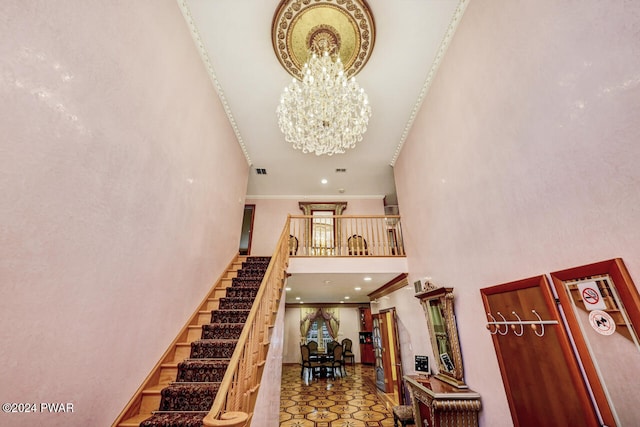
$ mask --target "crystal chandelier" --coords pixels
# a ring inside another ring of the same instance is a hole
[[[337,54],[335,61],[326,50],[322,55],[309,52],[309,60],[302,69],[303,78],[302,82],[295,79],[285,88],[277,108],[278,122],[287,142],[291,143],[295,149],[301,149],[303,153],[313,153],[317,155],[343,153],[349,148],[354,148],[356,143],[362,140],[363,135],[366,130],[371,111],[367,95],[354,78],[347,79],[341,60]]]

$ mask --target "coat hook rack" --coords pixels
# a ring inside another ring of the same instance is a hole
[[[530,321],[522,320],[518,314],[513,310],[511,314],[518,320],[508,321],[499,311],[495,314],[503,320],[499,322],[490,312],[486,314],[490,320],[486,326],[492,335],[498,334],[504,336],[509,332],[510,327],[516,336],[522,336],[524,333],[524,325],[529,325],[537,336],[541,337],[545,335],[544,325],[554,325],[558,324],[558,320],[543,320],[535,310],[531,312],[539,319]],[[500,330],[504,324],[504,331]],[[492,325],[496,328],[492,330]]]

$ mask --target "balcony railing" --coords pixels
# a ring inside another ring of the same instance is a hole
[[[289,217],[289,251],[291,256],[300,257],[355,257],[371,256],[376,257],[405,257],[403,238],[400,216],[396,215],[372,215],[366,216],[338,215],[300,215]]]

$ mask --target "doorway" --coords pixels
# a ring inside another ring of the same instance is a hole
[[[623,426],[640,425],[640,413],[637,409],[637,387],[634,380],[640,375],[640,342],[637,329],[640,325],[640,297],[621,259],[610,260],[551,273],[552,280],[571,335],[574,339],[576,355],[583,365],[586,380],[591,386],[595,402],[604,423],[609,426]]]
[[[312,248],[314,255],[335,255],[335,232],[334,211],[314,210],[312,213],[312,221],[311,225],[312,237]]]
[[[385,376],[385,372],[383,360],[383,346],[381,330],[381,314],[372,314],[372,332],[374,355],[374,362],[375,380],[377,388],[384,392],[386,391]]]
[[[397,324],[397,317],[395,308],[389,308],[381,311],[374,316],[374,341],[376,334],[380,334],[378,340],[380,348],[380,352],[376,351],[376,385],[382,391],[393,396],[392,400],[401,404],[404,403],[402,389],[403,374]],[[378,325],[378,330],[376,333],[376,318]]]
[[[243,218],[239,248],[239,255],[249,255],[251,249],[252,233],[255,208],[255,205],[251,204],[252,205],[245,205],[244,209]]]

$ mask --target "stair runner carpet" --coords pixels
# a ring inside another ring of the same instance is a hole
[[[190,357],[179,363],[176,381],[162,390],[160,407],[152,416],[141,423],[139,427],[201,427],[203,419],[210,409],[248,315],[261,282],[270,261],[270,257],[249,257],[237,272],[237,277],[232,279],[232,286],[227,288],[225,297],[220,299],[219,309],[211,311],[211,323],[203,325],[201,339],[192,343]]]

